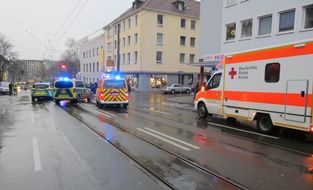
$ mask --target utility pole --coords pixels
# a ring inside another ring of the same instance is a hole
[[[117,33],[118,31],[117,38],[117,72],[121,71],[120,70],[120,24],[118,24],[118,29]]]

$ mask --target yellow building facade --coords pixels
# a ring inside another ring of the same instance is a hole
[[[191,86],[199,70],[198,68],[187,65],[198,61],[198,52],[200,24],[199,19],[200,3],[193,0],[180,1],[174,0],[147,0],[145,1],[135,0],[132,7],[118,18],[103,28],[104,34],[104,44],[103,57],[107,74],[113,71],[118,71],[124,75],[128,80],[133,88],[139,91],[150,91],[154,89],[160,89],[167,84],[172,83],[180,83],[189,86]]]

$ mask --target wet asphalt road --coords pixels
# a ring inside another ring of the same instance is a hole
[[[131,93],[131,105],[126,109],[114,107],[106,107],[100,110],[93,104],[80,103],[73,105],[65,103],[59,107],[50,101],[40,101],[32,104],[27,94],[22,94],[18,97],[6,97],[0,96],[0,138],[1,151],[0,156],[0,180],[0,189],[9,187],[14,184],[12,189],[21,189],[23,182],[27,185],[25,189],[66,189],[111,189],[144,189],[165,188],[140,171],[127,159],[107,144],[103,139],[91,132],[91,128],[130,157],[135,159],[150,171],[169,182],[174,187],[180,189],[233,189],[216,178],[204,172],[197,172],[163,150],[167,150],[197,164],[213,173],[235,182],[245,188],[250,189],[311,189],[313,182],[312,172],[313,164],[312,154],[306,152],[289,150],[272,144],[292,144],[292,141],[281,138],[263,136],[237,131],[223,127],[211,119],[199,120],[189,104],[178,104],[166,101],[171,95],[166,95],[155,93]],[[39,171],[36,163],[36,143],[40,153],[40,160],[46,160]],[[125,168],[128,168],[130,173],[134,171],[140,174],[130,175]],[[298,144],[304,147],[311,144]],[[105,154],[108,150],[110,148],[110,154]],[[109,170],[111,175],[105,175]],[[116,180],[122,178],[122,182]],[[14,183],[17,179],[20,183]]]

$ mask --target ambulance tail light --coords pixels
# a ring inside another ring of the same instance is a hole
[[[128,100],[129,94],[129,93],[124,94],[126,95],[126,100]]]
[[[104,97],[104,93],[100,93],[100,98],[103,99]]]
[[[313,125],[310,125],[310,132],[313,133]]]

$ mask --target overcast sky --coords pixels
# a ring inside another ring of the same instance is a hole
[[[18,53],[18,59],[24,59],[39,60],[46,59],[59,60],[61,54],[66,48],[65,41],[70,38],[74,38],[78,40],[89,35],[107,25],[125,11],[132,6],[133,0],[0,0],[0,33],[6,36],[13,46],[13,51]],[[101,30],[96,34],[101,34]]]

